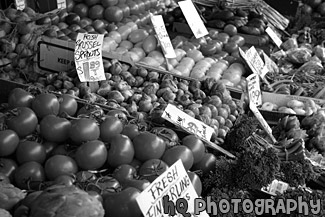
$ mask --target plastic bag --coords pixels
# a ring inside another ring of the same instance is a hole
[[[297,73],[303,73],[308,72],[310,74],[318,74],[322,72],[323,68],[322,63],[318,61],[314,59],[315,60],[312,60],[308,62],[307,62],[300,67],[297,71]]]
[[[324,46],[318,45],[314,47],[313,51],[316,56],[323,62],[325,62],[325,50]],[[324,43],[325,42],[321,43],[324,44]]]
[[[286,59],[291,62],[295,64],[303,64],[311,60],[312,56],[312,51],[306,48],[292,48],[286,52],[287,54],[287,55]]]
[[[298,44],[297,39],[298,35],[291,35],[293,36],[281,44],[281,48],[286,51],[287,51],[294,48],[298,48]]]

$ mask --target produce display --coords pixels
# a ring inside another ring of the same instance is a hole
[[[307,25],[309,19],[322,19],[324,3],[320,0],[306,1],[297,9],[297,14],[306,14],[306,22],[298,22],[294,25],[288,25],[288,20],[261,0],[252,7],[252,2],[235,0],[213,2],[209,0],[193,1],[195,7],[209,33],[199,38],[174,31],[174,23],[187,24],[187,20],[177,2],[168,0],[66,0],[66,8],[42,14],[27,6],[21,11],[12,6],[0,11],[0,217],[70,216],[87,217],[145,217],[139,198],[155,185],[163,203],[163,194],[169,194],[175,199],[186,198],[181,194],[192,186],[194,192],[205,201],[218,203],[225,200],[238,199],[255,201],[272,198],[275,203],[284,199],[296,199],[302,196],[303,200],[319,199],[323,204],[325,184],[325,98],[324,77],[325,50],[321,32],[321,24]],[[38,67],[40,50],[38,45],[40,40],[62,41],[73,48],[79,33],[102,34],[104,38],[102,49],[104,56],[102,60],[105,80],[81,82],[76,69],[47,71]],[[259,212],[257,208],[248,214],[247,207],[230,205],[229,213],[208,212],[209,216],[299,216],[299,208],[288,214],[278,209],[272,213]],[[162,15],[177,58],[166,58],[158,37],[161,32],[153,27],[151,15]],[[185,179],[180,179],[179,185],[170,180],[170,172],[177,162],[181,164]],[[155,204],[153,217],[163,215],[164,209]],[[269,26],[282,41],[282,45],[276,45],[274,35],[267,30]],[[320,208],[318,212],[306,216],[325,216],[324,209]],[[247,81],[252,73],[258,73],[260,79]],[[175,108],[175,121],[171,117],[170,106]],[[256,52],[251,47],[252,38],[259,42],[254,44]],[[259,96],[263,102],[253,107]],[[211,138],[203,136],[211,130]],[[233,91],[241,96],[235,98]]]

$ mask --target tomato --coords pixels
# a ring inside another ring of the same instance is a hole
[[[240,47],[242,47],[245,43],[245,38],[243,36],[237,35],[232,36],[229,40],[229,42],[234,42]]]
[[[74,120],[71,122],[71,126],[69,134],[70,139],[77,144],[81,144],[83,142],[94,140],[98,139],[100,135],[100,129],[95,120],[87,118],[79,118],[81,119]]]
[[[219,31],[215,29],[210,29],[209,32],[209,37],[212,39],[217,39],[217,34],[218,36]]]
[[[46,140],[50,142],[60,143],[66,141],[69,137],[69,131],[71,127],[71,122],[65,118],[61,118],[57,116],[53,115],[47,115],[41,120],[40,125],[40,133],[42,137]]]
[[[188,135],[182,139],[182,145],[186,146],[187,147],[192,151],[194,159],[194,164],[200,161],[203,157],[205,153],[205,146],[203,142],[197,137],[193,135]]]
[[[37,142],[31,141],[26,140],[19,143],[19,144],[16,151],[16,158],[18,163],[21,164],[28,162],[33,161],[37,162],[41,164],[45,161],[46,157],[46,153],[45,149],[43,145]]]
[[[179,140],[178,136],[175,131],[172,130],[164,127],[155,127],[150,131],[155,134],[161,138],[165,141],[167,147],[171,147],[175,145],[179,142]]]
[[[200,48],[200,50],[204,56],[212,56],[212,55],[221,51],[223,46],[222,42],[217,40],[209,40],[206,44],[202,44]]]
[[[136,175],[137,170],[132,166],[128,164],[121,164],[123,165],[119,165],[113,172],[112,177],[119,181],[121,183],[125,181],[127,179],[133,179],[137,178],[137,173]]]
[[[203,174],[207,174],[211,172],[209,171],[214,171],[216,160],[216,158],[214,154],[210,153],[205,153],[205,154],[202,159],[202,160],[195,164],[193,166],[191,169],[192,171],[196,171],[199,170],[203,172]]]
[[[166,147],[166,145],[163,139],[159,137],[152,133],[145,131],[147,132],[142,132],[133,139],[133,143],[135,152],[135,158],[136,158],[141,161],[146,161],[150,159],[157,159],[161,158],[165,151]]]
[[[123,18],[123,13],[122,9],[121,9],[117,6],[110,6],[106,8],[104,12],[104,17],[107,21],[111,22],[116,23],[120,22]]]
[[[115,178],[108,176],[104,176],[99,178],[96,180],[96,185],[101,189],[103,193],[102,194],[110,193],[114,193],[121,189],[121,185],[120,184]],[[91,188],[87,188],[87,190],[93,189]]]
[[[101,5],[94,5],[89,9],[88,16],[88,17],[94,20],[97,19],[101,19],[103,18],[104,10],[105,10],[103,6]]]
[[[76,162],[75,161],[75,160],[68,156],[62,155],[55,155],[46,160],[44,168],[46,176],[49,180],[53,180],[59,176],[62,175],[67,175],[74,174],[78,171],[78,167]]]
[[[181,159],[183,164],[186,171],[190,169],[192,167],[194,160],[193,154],[191,150],[187,147],[183,145],[178,145],[180,146],[175,146],[165,151],[164,155],[162,156],[162,160],[169,166],[173,165],[177,160]]]
[[[61,185],[70,186],[74,185],[75,181],[75,178],[71,175],[59,175],[61,176],[57,176],[54,180],[54,183],[53,184]]]
[[[19,138],[15,131],[11,130],[2,130],[4,131],[0,131],[0,157],[4,157],[13,154],[17,147],[19,143]]]
[[[73,12],[80,16],[81,18],[86,17],[87,17],[88,13],[89,10],[87,5],[83,3],[78,3],[80,4],[76,4],[73,9]]]
[[[30,108],[26,107],[21,107],[11,110],[11,112],[13,116],[8,117],[6,122],[9,129],[10,129],[16,132],[18,136],[22,138],[34,132],[37,126],[38,122],[38,120],[36,114]]]
[[[139,175],[143,178],[148,180],[151,182],[152,182],[159,176],[169,168],[167,164],[161,160],[159,159],[150,159],[142,164],[139,169]]]
[[[121,133],[122,134],[128,136],[131,140],[138,135],[139,135],[140,131],[139,133],[139,129],[137,125],[135,124],[128,124],[126,125],[125,125]]]
[[[11,181],[12,182],[14,178],[14,173],[15,171],[18,167],[17,163],[13,160],[9,158],[0,158],[0,173],[1,173],[8,177]]]
[[[31,107],[32,102],[34,98],[34,97],[32,94],[25,90],[21,88],[15,88],[9,92],[8,101],[9,108],[26,107]]]
[[[58,115],[60,107],[60,104],[58,99],[54,94],[46,93],[42,93],[38,95],[37,95],[33,101],[32,102],[32,108],[33,110],[36,114],[38,118],[42,118],[50,114]]]
[[[78,110],[77,115],[77,116],[84,115],[89,115],[94,114],[100,116],[103,114],[104,114],[104,112],[102,108],[96,105],[86,105],[82,107]]]
[[[117,193],[108,193],[103,195],[104,201],[103,206],[105,211],[105,215],[107,216],[136,217],[141,217],[142,215],[141,211],[137,203],[136,198],[140,195],[140,191],[136,188],[132,187],[129,187]]]
[[[193,186],[195,187],[193,188],[197,191],[196,192],[200,198],[202,191],[202,183],[200,178],[196,173],[188,171],[187,173],[191,181]]]
[[[72,96],[68,94],[62,94],[58,99],[60,104],[59,113],[60,114],[64,113],[64,112],[71,116],[74,116],[76,113],[78,108],[78,104],[76,99]]]
[[[36,162],[32,161],[28,162],[27,162],[19,166],[16,170],[14,176],[15,183],[18,188],[23,189],[29,189],[30,184],[33,182],[40,182],[45,181],[45,176],[44,169],[42,165]]]
[[[112,137],[116,135],[121,133],[123,129],[123,124],[121,121],[121,120],[114,116],[106,116],[104,120],[100,125],[100,136],[101,140],[105,142],[109,142]]]
[[[118,135],[113,136],[110,141],[110,146],[108,150],[107,163],[112,167],[116,167],[122,164],[126,164],[131,163],[134,157],[135,151],[131,140],[126,136],[121,134],[116,134]]]
[[[105,115],[110,116],[114,116],[118,118],[122,121],[127,121],[127,119],[128,119],[126,114],[121,110],[111,110]]]
[[[96,170],[103,166],[105,163],[107,159],[107,150],[105,145],[102,141],[96,140],[92,140],[94,141],[90,141],[83,144],[79,147],[78,148],[75,154],[75,159],[79,167],[84,170]]]

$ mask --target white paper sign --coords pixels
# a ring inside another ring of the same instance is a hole
[[[171,42],[163,20],[162,15],[151,15],[151,21],[155,30],[157,36],[166,58],[176,58],[176,54],[173,47]]]
[[[249,96],[249,100],[250,104],[255,104],[253,105],[258,106],[262,105],[262,98],[261,94],[260,85],[259,76],[256,74],[251,74],[246,78],[247,82],[247,87]]]
[[[186,19],[188,24],[192,31],[195,37],[198,38],[208,35],[208,31],[205,26],[196,9],[192,1],[190,0],[184,0],[186,1],[182,1],[178,2],[179,5]]]
[[[98,34],[78,33],[75,46],[74,57],[77,73],[79,78],[81,82],[88,82],[88,81],[92,82],[97,81],[106,80],[104,70],[102,58],[102,48],[104,35]]]
[[[136,199],[139,206],[144,216],[145,217],[168,217],[170,216],[166,210],[167,214],[164,213],[163,197],[168,194],[169,198],[169,202],[171,200],[176,207],[176,200],[182,198],[187,200],[188,207],[187,212],[193,216],[207,217],[209,216],[205,211],[200,213],[200,215],[194,215],[194,199],[199,198],[184,167],[181,160],[178,161],[151,183]],[[181,217],[183,215],[179,213],[175,209],[175,216]]]
[[[282,194],[286,191],[289,186],[288,183],[283,182],[278,180],[274,180],[271,184],[269,191],[269,193],[274,194],[278,193]]]
[[[255,104],[254,103],[250,103],[249,106],[254,115],[258,120],[262,127],[272,140],[273,143],[277,142],[276,141],[276,140],[272,133],[272,130],[260,112],[257,108]]]
[[[249,61],[251,65],[254,69],[254,71],[252,72],[256,73],[262,77],[260,78],[264,78],[265,74],[268,72],[262,59],[259,55],[255,47],[253,45],[251,48],[246,51],[246,55],[247,61]]]
[[[15,0],[15,3],[17,10],[24,10],[26,6],[26,4],[25,0]]]
[[[66,0],[57,0],[57,8],[60,9],[65,9],[66,7]]]
[[[275,44],[279,49],[282,43],[282,41],[274,31],[272,28],[268,27],[267,28],[265,31],[270,37]]]
[[[213,128],[198,120],[190,116],[173,105],[172,104],[168,104],[165,110],[162,115],[162,119],[163,118],[180,127],[188,132],[197,136],[202,139],[209,141],[210,141],[211,137],[214,132]]]

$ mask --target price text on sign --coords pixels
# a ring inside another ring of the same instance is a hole
[[[168,104],[165,110],[162,115],[162,119],[163,118],[180,127],[188,132],[197,136],[202,139],[209,141],[210,141],[211,137],[214,132],[213,128],[198,120],[190,116],[173,105],[172,104]]]
[[[265,30],[266,32],[270,37],[272,40],[276,45],[276,46],[280,48],[280,47],[282,43],[282,41],[274,31],[272,28],[269,27]]]
[[[81,82],[85,82],[89,81],[91,82],[105,80],[104,68],[102,58],[102,47],[104,35],[92,34],[83,33],[79,33],[75,45],[74,58],[77,72]]]
[[[169,196],[169,200],[176,204],[176,200],[182,198],[187,200],[188,208],[186,212],[194,216],[194,199],[199,198],[184,167],[181,160],[176,161],[169,169],[162,174],[149,185],[136,199],[139,206],[144,216],[145,217],[167,217],[171,215],[165,214],[164,211],[163,196]],[[205,211],[200,213],[199,217],[208,217],[208,215]],[[178,212],[176,216],[184,216]]]
[[[192,1],[190,0],[184,0],[186,1],[182,1],[178,2],[179,5],[186,19],[188,24],[192,31],[195,37],[198,38],[202,37],[208,34],[208,31],[205,26],[196,9]]]
[[[15,0],[15,4],[17,9],[20,10],[24,10],[26,6],[26,4],[25,0]]]
[[[254,115],[258,120],[262,127],[271,139],[273,143],[276,143],[276,140],[272,133],[272,130],[260,112],[257,108],[255,104],[254,103],[250,103],[249,106]]]
[[[176,58],[176,55],[173,47],[166,29],[165,26],[162,16],[163,15],[151,15],[151,21],[155,30],[157,36],[163,50],[164,54],[166,58]]]
[[[254,66],[255,71],[252,72],[259,74],[263,79],[264,76],[267,72],[267,68],[266,68],[264,63],[262,59],[259,55],[255,47],[253,45],[251,48],[246,51],[246,55],[247,61],[249,61],[252,66],[253,68]]]
[[[254,104],[255,106],[259,106],[262,104],[262,100],[260,87],[259,76],[256,74],[251,74],[246,78],[247,82],[247,86],[248,90],[250,104]]]

